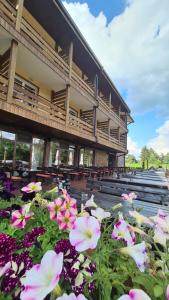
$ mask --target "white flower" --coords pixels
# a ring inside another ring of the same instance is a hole
[[[29,299],[38,300],[43,300],[56,286],[60,278],[60,276],[63,266],[63,253],[56,254],[55,252],[51,250],[46,252],[41,261],[41,264],[35,265],[29,270],[26,273],[26,277],[22,279],[22,283],[24,287],[24,289],[21,293],[20,298],[22,300],[31,300]]]
[[[82,252],[88,249],[95,249],[97,245],[97,243],[100,237],[100,224],[97,219],[92,216],[88,217],[78,217],[75,222],[74,224],[74,228],[70,231],[69,238],[71,245],[75,246],[76,251],[81,252]]]
[[[85,206],[85,208],[90,207],[98,208],[97,207],[97,205],[94,201],[94,195],[92,195],[90,199],[86,201]]]
[[[108,218],[111,216],[110,212],[107,212],[103,209],[99,207],[94,210],[91,210],[91,214],[99,220],[99,222],[102,222],[103,219]]]

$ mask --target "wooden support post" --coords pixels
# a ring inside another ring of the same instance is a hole
[[[98,76],[97,73],[94,79],[95,93],[95,99],[98,100],[98,93],[99,95],[98,86],[99,79],[98,81]]]
[[[17,7],[17,14],[16,23],[15,27],[17,31],[20,31],[22,17],[23,9],[24,0],[18,0]]]
[[[119,111],[118,112],[120,117],[121,111],[121,105],[119,105]]]
[[[78,168],[79,167],[80,159],[80,148],[82,147],[78,146],[75,146],[75,151],[74,162],[74,166]]]
[[[14,85],[15,76],[16,66],[17,53],[18,47],[18,43],[14,40],[12,40],[11,45],[10,57],[9,70],[8,88],[7,97],[7,102],[11,103],[12,101]]]
[[[111,119],[109,117],[108,122],[108,132],[109,142],[110,140],[110,131],[111,127],[110,129],[110,123]]]
[[[72,71],[73,59],[73,42],[71,42],[69,48],[69,78],[71,78]]]
[[[97,137],[97,106],[94,106],[93,109],[93,132],[95,137]]]
[[[121,135],[120,131],[120,127],[118,127],[118,140],[120,143],[120,135]]]
[[[71,85],[67,84],[66,89],[66,126],[70,125],[69,124],[69,114],[70,100],[70,86]]]
[[[112,96],[110,92],[109,97],[109,107],[111,110],[111,104]]]

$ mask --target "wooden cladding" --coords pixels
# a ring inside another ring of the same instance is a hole
[[[52,91],[51,99],[53,104],[55,104],[59,107],[63,109],[65,109],[66,106],[65,105],[66,97],[67,93],[66,89],[64,89],[56,92]]]
[[[15,25],[16,21],[16,17],[17,13],[15,6],[9,1],[4,0],[0,0],[0,13],[11,25]]]
[[[94,112],[93,109],[92,110],[82,111],[80,111],[80,118],[85,122],[91,125],[93,125]]]
[[[107,121],[103,122],[99,122],[98,120],[97,124],[97,128],[103,132],[107,134],[108,134],[108,130],[109,122]]]
[[[0,73],[3,77],[4,76],[8,77],[9,65],[10,53],[10,49],[8,49],[4,54],[0,56]]]

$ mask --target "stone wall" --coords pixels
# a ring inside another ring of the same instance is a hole
[[[107,152],[102,151],[98,150],[96,150],[95,153],[95,166],[98,167],[107,167],[108,165],[108,156]]]

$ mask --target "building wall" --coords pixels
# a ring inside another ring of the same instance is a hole
[[[98,150],[96,150],[95,153],[95,166],[98,167],[107,167],[108,165],[108,156],[107,152],[102,151]]]

